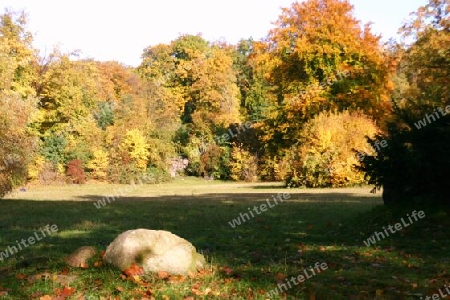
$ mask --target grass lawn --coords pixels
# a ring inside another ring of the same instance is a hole
[[[18,192],[0,201],[0,252],[17,244],[16,240],[27,239],[45,225],[57,224],[58,232],[39,241],[0,262],[0,299],[51,299],[59,294],[62,299],[268,299],[267,293],[293,276],[304,274],[304,269],[317,263],[326,263],[327,269],[299,284],[295,284],[272,299],[418,299],[436,293],[450,282],[448,215],[438,209],[414,207],[388,211],[383,205],[379,194],[369,194],[370,187],[339,189],[284,189],[280,184],[268,183],[249,184],[237,183],[209,182],[199,179],[186,179],[159,185],[138,186],[119,199],[99,209],[94,206],[94,202],[126,186],[106,184],[94,184],[75,186],[28,187],[26,192]],[[80,246],[94,246],[101,251],[121,232],[137,228],[167,230],[188,240],[207,258],[209,265],[205,271],[196,276],[160,278],[156,275],[131,280],[110,266],[97,263],[99,259],[91,262],[88,268],[67,268],[63,259]],[[400,222],[402,217],[408,223],[407,214],[414,210],[424,210],[425,217],[369,247],[363,242],[376,231],[383,232],[383,227]],[[290,194],[290,198],[234,228],[229,223],[241,213],[249,212],[247,208],[266,203],[266,199],[281,192]]]

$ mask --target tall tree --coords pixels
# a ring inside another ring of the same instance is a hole
[[[450,75],[450,6],[447,0],[430,0],[426,6],[420,8],[414,15],[413,20],[404,26],[403,31],[411,44],[398,51],[402,55],[398,68],[398,73],[404,77],[405,83],[396,92],[397,108],[395,112],[395,117],[388,125],[389,131],[371,142],[375,143],[385,139],[390,147],[379,149],[377,155],[364,161],[364,168],[370,181],[379,187],[383,186],[383,198],[386,204],[407,202],[412,200],[432,202],[443,202],[449,205],[448,189],[450,174],[450,160],[448,154],[450,150],[450,95],[449,91]]]
[[[16,185],[24,181],[27,175],[27,166],[36,148],[36,142],[27,127],[34,117],[36,110],[36,101],[34,88],[36,59],[35,50],[31,47],[32,37],[26,28],[26,17],[23,13],[19,14],[8,11],[0,17],[0,197],[10,191]]]
[[[380,37],[371,34],[369,25],[362,26],[353,16],[353,7],[345,0],[309,0],[300,3],[296,2],[290,8],[284,8],[275,28],[271,30],[266,42],[259,45],[259,64],[265,71],[265,77],[269,85],[274,86],[273,101],[280,107],[271,136],[280,144],[288,145],[296,142],[296,136],[302,124],[321,111],[352,110],[362,109],[366,114],[380,120],[389,112],[390,104],[388,94],[392,87],[390,82],[386,59],[379,41]]]

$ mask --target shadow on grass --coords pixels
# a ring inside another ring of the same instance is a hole
[[[366,291],[372,295],[378,290],[386,290],[387,299],[408,293],[411,289],[411,282],[418,283],[418,289],[430,289],[423,281],[448,267],[448,261],[439,265],[446,256],[442,249],[449,246],[448,239],[427,247],[420,246],[426,236],[445,238],[446,232],[438,232],[432,222],[425,221],[391,237],[370,248],[364,246],[363,241],[376,231],[396,220],[397,215],[389,215],[381,205],[381,200],[370,195],[366,197],[349,193],[311,193],[306,190],[291,194],[291,198],[259,214],[254,212],[252,218],[248,209],[262,204],[272,197],[273,193],[215,193],[191,196],[122,197],[98,209],[93,204],[103,196],[91,195],[80,197],[80,201],[48,201],[6,200],[0,201],[0,208],[3,213],[0,219],[1,236],[0,251],[11,245],[17,245],[15,241],[32,236],[37,229],[48,224],[57,224],[59,232],[19,252],[15,257],[19,262],[22,257],[46,256],[51,258],[53,268],[62,268],[64,257],[80,246],[91,245],[103,250],[120,233],[130,229],[143,228],[169,231],[190,241],[219,269],[227,265],[234,271],[230,274],[219,272],[219,278],[239,281],[239,285],[235,287],[239,296],[247,295],[248,289],[270,291],[280,283],[280,274],[287,276],[298,276],[303,269],[318,262],[326,262],[330,269],[287,291],[289,295],[298,299],[314,293],[321,299],[347,299]],[[229,224],[233,219],[240,218],[245,212],[250,216],[243,223],[234,227]],[[411,272],[411,265],[422,270],[420,277]],[[2,264],[15,262],[13,257]],[[399,280],[392,279],[393,273]]]

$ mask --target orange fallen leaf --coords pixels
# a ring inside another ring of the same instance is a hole
[[[165,279],[169,277],[169,274],[167,272],[163,271],[158,271],[157,274],[158,278],[161,279]]]
[[[69,273],[69,269],[66,267],[64,267],[61,272],[61,275],[67,275]]]
[[[26,278],[26,275],[22,274],[22,273],[18,274],[16,276],[17,279],[22,280]]]
[[[75,288],[71,288],[67,286],[65,286],[62,290],[60,296],[66,297],[70,296],[75,292]]]
[[[194,295],[199,296],[203,295],[203,294],[199,289],[193,288],[191,290]]]
[[[233,269],[231,269],[231,268],[227,266],[225,267],[221,270],[227,274],[227,275],[231,275],[233,273]]]
[[[277,273],[276,275],[276,279],[277,281],[281,281],[287,278],[288,276],[285,274],[281,273]]]
[[[134,263],[128,268],[123,272],[128,276],[138,275],[142,275],[143,273],[143,269]]]
[[[52,300],[52,297],[48,295],[45,295],[39,298],[41,300]]]

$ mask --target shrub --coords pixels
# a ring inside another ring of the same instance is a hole
[[[367,143],[366,136],[373,137],[377,132],[377,128],[373,122],[363,114],[358,112],[351,113],[347,111],[340,113],[322,113],[317,116],[306,124],[300,133],[299,142],[290,149],[284,159],[291,162],[290,164],[285,163],[284,165],[290,165],[290,172],[286,179],[286,183],[290,186],[323,187],[334,187],[347,186],[365,183],[364,173],[354,167],[359,164],[359,160],[354,150],[368,150],[371,146]]]
[[[55,166],[59,163],[63,163],[67,161],[65,157],[65,150],[68,143],[65,137],[61,135],[57,135],[56,133],[51,133],[43,138],[42,146],[40,150],[41,156],[43,156],[46,160],[52,162]]]
[[[72,182],[73,183],[78,184],[82,184],[86,182],[86,175],[83,169],[82,165],[82,161],[78,159],[74,159],[69,162],[67,166],[67,170],[66,172],[67,176],[69,176]]]
[[[31,121],[31,117],[35,111],[35,99],[22,99],[20,96],[12,94],[5,94],[0,89],[0,183],[0,197],[4,196],[16,186],[26,181],[28,172],[27,167],[33,157],[36,144],[36,139],[27,132],[27,126]]]
[[[364,160],[360,169],[366,172],[367,179],[379,189],[383,186],[383,200],[386,205],[397,204],[402,204],[415,201],[442,204],[450,204],[448,193],[448,188],[450,180],[450,159],[448,153],[450,153],[450,114],[420,129],[415,128],[414,121],[424,117],[419,114],[413,115],[405,110],[396,110],[396,121],[388,124],[388,132],[384,135],[378,135],[368,141],[372,144],[385,139],[388,143],[389,147],[377,149],[376,155],[369,156]]]
[[[145,138],[139,130],[136,129],[127,131],[125,137],[120,146],[120,149],[128,154],[132,160],[133,164],[139,169],[145,171],[147,167],[149,152],[149,146]]]
[[[256,181],[258,179],[257,172],[257,157],[244,149],[243,150],[241,146],[233,145],[234,146],[231,153],[231,160],[230,164],[231,174],[231,178],[234,180],[242,180],[250,182]]]
[[[101,149],[94,149],[92,153],[92,158],[88,163],[86,167],[92,171],[92,177],[96,179],[102,180],[106,179],[108,175],[109,157],[108,153],[105,151]]]

